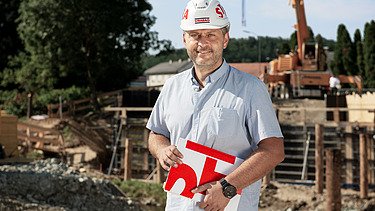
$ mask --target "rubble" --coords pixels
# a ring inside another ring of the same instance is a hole
[[[28,164],[6,165],[0,166],[0,210],[95,210],[141,210],[131,200],[124,197],[123,193],[119,190],[108,179],[98,179],[83,175],[75,169],[56,159],[47,159],[33,162]]]

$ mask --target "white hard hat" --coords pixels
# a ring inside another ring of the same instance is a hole
[[[184,11],[180,26],[181,29],[185,31],[195,30],[202,29],[217,29],[225,27],[229,27],[230,23],[226,13],[224,9],[221,5],[218,0],[190,0],[187,5]]]

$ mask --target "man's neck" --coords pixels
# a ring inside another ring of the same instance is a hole
[[[194,67],[195,77],[198,82],[200,86],[200,88],[204,88],[206,84],[206,81],[205,81],[207,77],[221,67],[223,60],[220,64],[220,65],[214,67],[212,66],[202,66],[194,65]]]

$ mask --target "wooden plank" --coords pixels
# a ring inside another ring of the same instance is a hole
[[[32,132],[45,132],[49,134],[56,135],[60,135],[60,132],[57,130],[49,128],[46,128],[39,126],[27,123],[22,122],[18,122],[17,127],[18,130],[20,131],[29,129]]]
[[[368,176],[368,180],[370,184],[374,184],[375,182],[374,167],[374,140],[368,136],[367,135],[367,140],[368,148],[367,146],[368,154],[369,167]]]
[[[316,189],[319,194],[322,194],[323,192],[323,149],[324,151],[323,144],[323,126],[319,124],[316,124],[315,129],[315,179]]]
[[[345,128],[345,132],[347,135],[345,138],[345,159],[348,160],[353,160],[353,141],[351,136],[352,132],[352,126],[348,126]],[[352,184],[353,182],[353,163],[351,162],[346,162],[345,167],[345,179],[346,183]]]
[[[25,141],[28,141],[36,143],[38,142],[42,142],[46,144],[60,145],[60,142],[58,138],[54,139],[50,139],[46,138],[38,137],[29,136],[25,134],[21,133],[18,134],[18,139]]]
[[[341,179],[340,181],[341,175],[340,171],[341,165],[340,161],[341,155],[340,157],[341,153],[340,150],[336,149],[327,149],[325,150],[326,160],[326,185],[327,193],[326,210],[329,211],[336,211],[341,210]]]
[[[124,162],[124,180],[130,180],[132,176],[132,167],[131,163],[132,159],[132,143],[128,140],[130,139],[125,139],[125,145]]]
[[[85,105],[83,106],[76,106],[74,110],[76,111],[80,111],[90,109],[93,107],[90,105]]]
[[[366,135],[364,134],[360,134],[360,178],[360,198],[362,199],[366,199],[368,196],[368,167],[367,148],[367,142]]]

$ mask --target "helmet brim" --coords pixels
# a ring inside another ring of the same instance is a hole
[[[191,31],[195,30],[212,29],[219,29],[224,28],[229,26],[230,25],[222,26],[218,26],[203,24],[197,24],[191,27],[184,27],[181,23],[180,28],[184,31]]]

